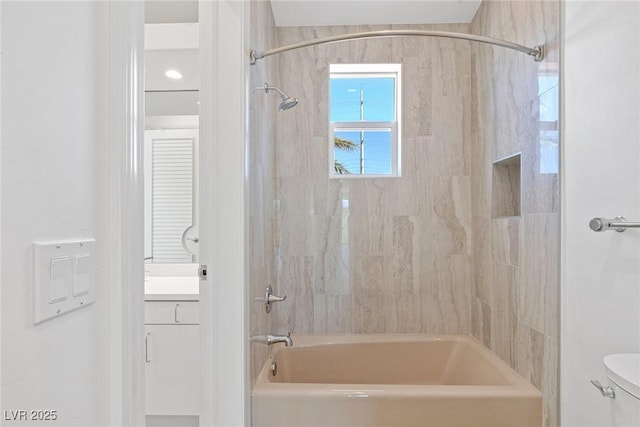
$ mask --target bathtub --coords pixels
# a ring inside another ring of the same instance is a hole
[[[474,338],[468,336],[394,335],[369,335],[303,336],[293,336],[293,347],[276,346],[258,376],[252,394],[252,426],[331,427],[419,426],[432,427],[540,427],[542,423],[541,393]]]

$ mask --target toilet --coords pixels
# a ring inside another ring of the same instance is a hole
[[[640,354],[636,353],[630,354],[615,354],[609,355],[604,358],[604,362],[610,387],[615,391],[615,398],[610,399],[612,413],[613,427],[636,427],[640,426]]]

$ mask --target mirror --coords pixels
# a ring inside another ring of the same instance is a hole
[[[147,23],[145,27],[145,140],[144,144],[145,208],[145,262],[167,264],[198,262],[198,158],[198,23]]]

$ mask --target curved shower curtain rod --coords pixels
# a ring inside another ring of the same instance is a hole
[[[291,50],[322,44],[351,40],[358,39],[399,36],[424,36],[448,38],[461,39],[494,45],[503,47],[525,53],[533,57],[536,62],[542,61],[544,57],[544,45],[538,45],[531,48],[511,42],[494,38],[470,34],[440,31],[402,30],[382,30],[378,31],[362,32],[320,38],[288,45],[277,48],[260,51],[252,49],[250,53],[251,65],[255,64],[256,60]]]

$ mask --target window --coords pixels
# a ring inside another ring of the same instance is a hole
[[[330,85],[329,117],[330,123],[329,160],[330,177],[338,178],[367,177],[400,177],[400,98],[401,64],[330,64]]]
[[[559,109],[558,70],[553,65],[549,65],[546,70],[540,70],[538,74],[539,111],[540,161],[540,168],[539,172],[542,174],[558,174],[559,168],[559,132],[558,125]]]

